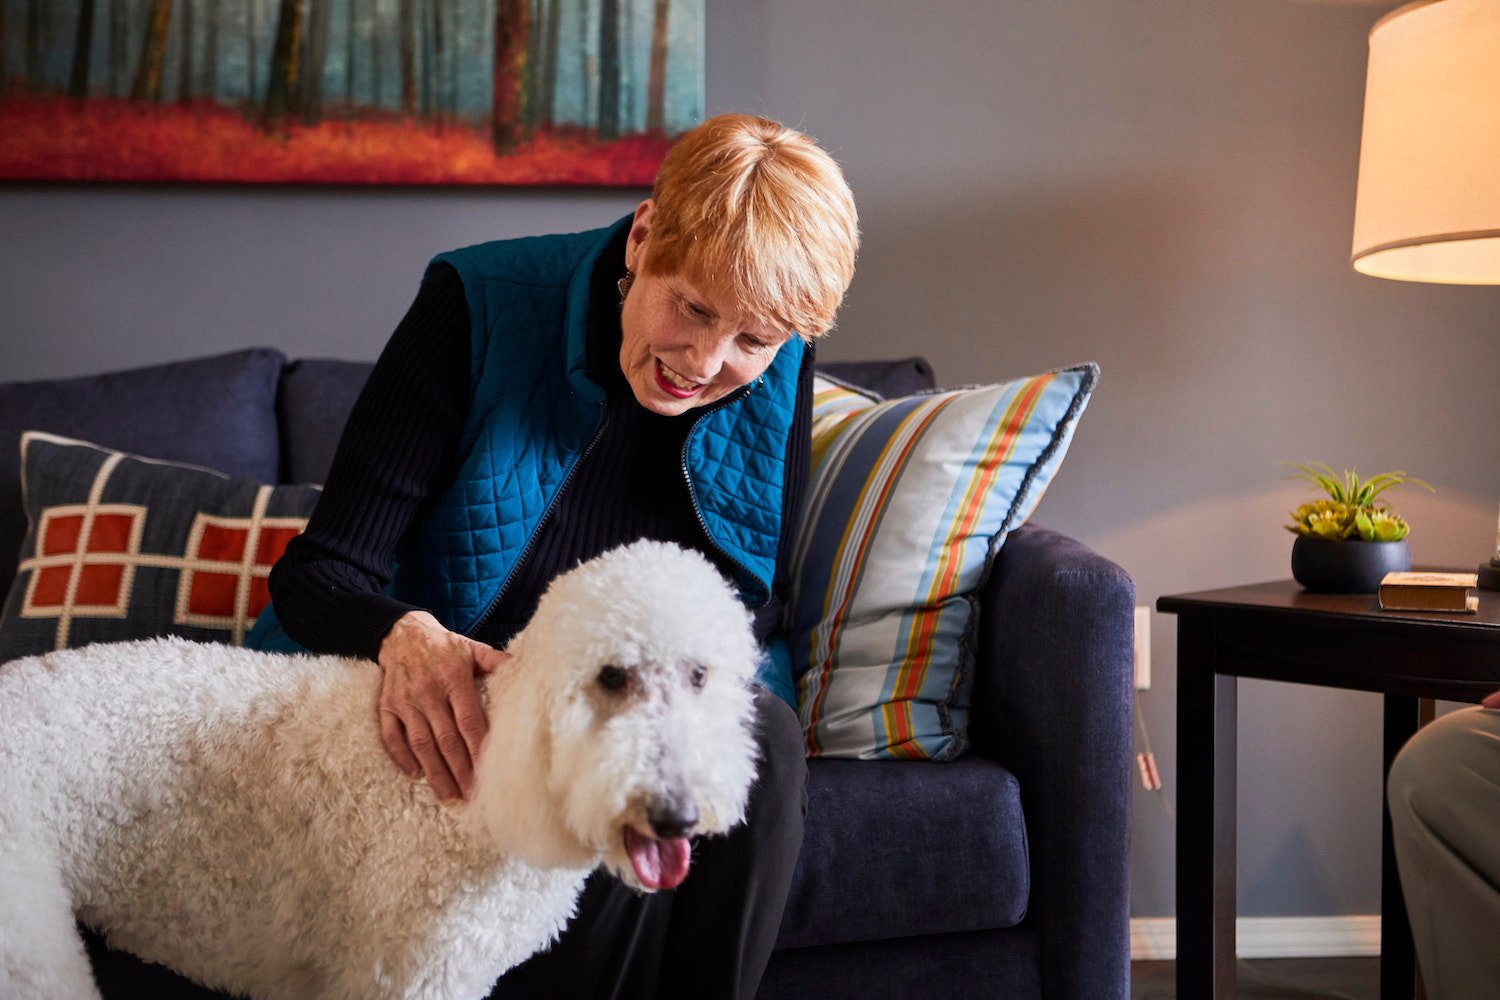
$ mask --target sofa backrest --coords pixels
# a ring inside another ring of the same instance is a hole
[[[291,361],[275,349],[257,348],[222,355],[79,378],[0,384],[0,587],[15,576],[18,551],[26,529],[20,490],[19,441],[23,430],[42,430],[147,457],[198,465],[265,482],[324,482],[346,419],[372,367],[372,363],[317,358]],[[892,361],[820,363],[820,370],[888,397],[933,388],[933,372],[925,360],[917,357]]]

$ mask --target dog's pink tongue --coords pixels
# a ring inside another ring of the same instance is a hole
[[[630,827],[626,827],[624,835],[626,849],[637,877],[644,886],[650,889],[674,888],[682,882],[688,872],[690,861],[690,848],[687,838],[654,839],[640,834]]]

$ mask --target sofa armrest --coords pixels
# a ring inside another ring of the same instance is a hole
[[[1042,993],[1049,998],[1116,998],[1128,996],[1129,970],[1128,856],[1133,680],[1133,583],[1121,568],[1069,537],[1043,528],[1026,525],[1007,538],[982,594],[971,732],[975,751],[997,760],[1018,777],[1026,820],[1032,879],[1027,922],[1035,925],[1041,945]]]

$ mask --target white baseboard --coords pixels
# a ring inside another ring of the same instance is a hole
[[[1347,915],[1322,917],[1239,917],[1236,922],[1237,953],[1240,958],[1280,958],[1346,956],[1378,956],[1380,952],[1380,919],[1378,915]],[[1132,960],[1174,960],[1176,952],[1176,918],[1132,918],[1130,922]]]

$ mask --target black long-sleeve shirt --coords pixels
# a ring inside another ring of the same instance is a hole
[[[457,474],[457,445],[469,408],[470,320],[461,282],[453,268],[443,264],[432,271],[377,362],[344,430],[321,498],[305,532],[290,543],[268,581],[280,621],[292,639],[315,651],[377,658],[381,642],[395,621],[413,607],[379,593],[390,577],[392,556],[400,538]],[[722,561],[694,511],[681,462],[682,443],[698,411],[667,418],[638,404],[617,363],[621,337],[616,279],[624,270],[624,234],[607,248],[592,276],[588,339],[588,373],[606,389],[605,425],[599,440],[581,462],[494,609],[473,637],[500,648],[529,620],[544,589],[556,575],[601,552],[642,537],[677,542]],[[799,375],[796,411],[787,446],[781,543],[771,602],[756,612],[756,634],[762,641],[779,627],[786,592],[785,557],[809,472],[813,351],[810,344]]]

